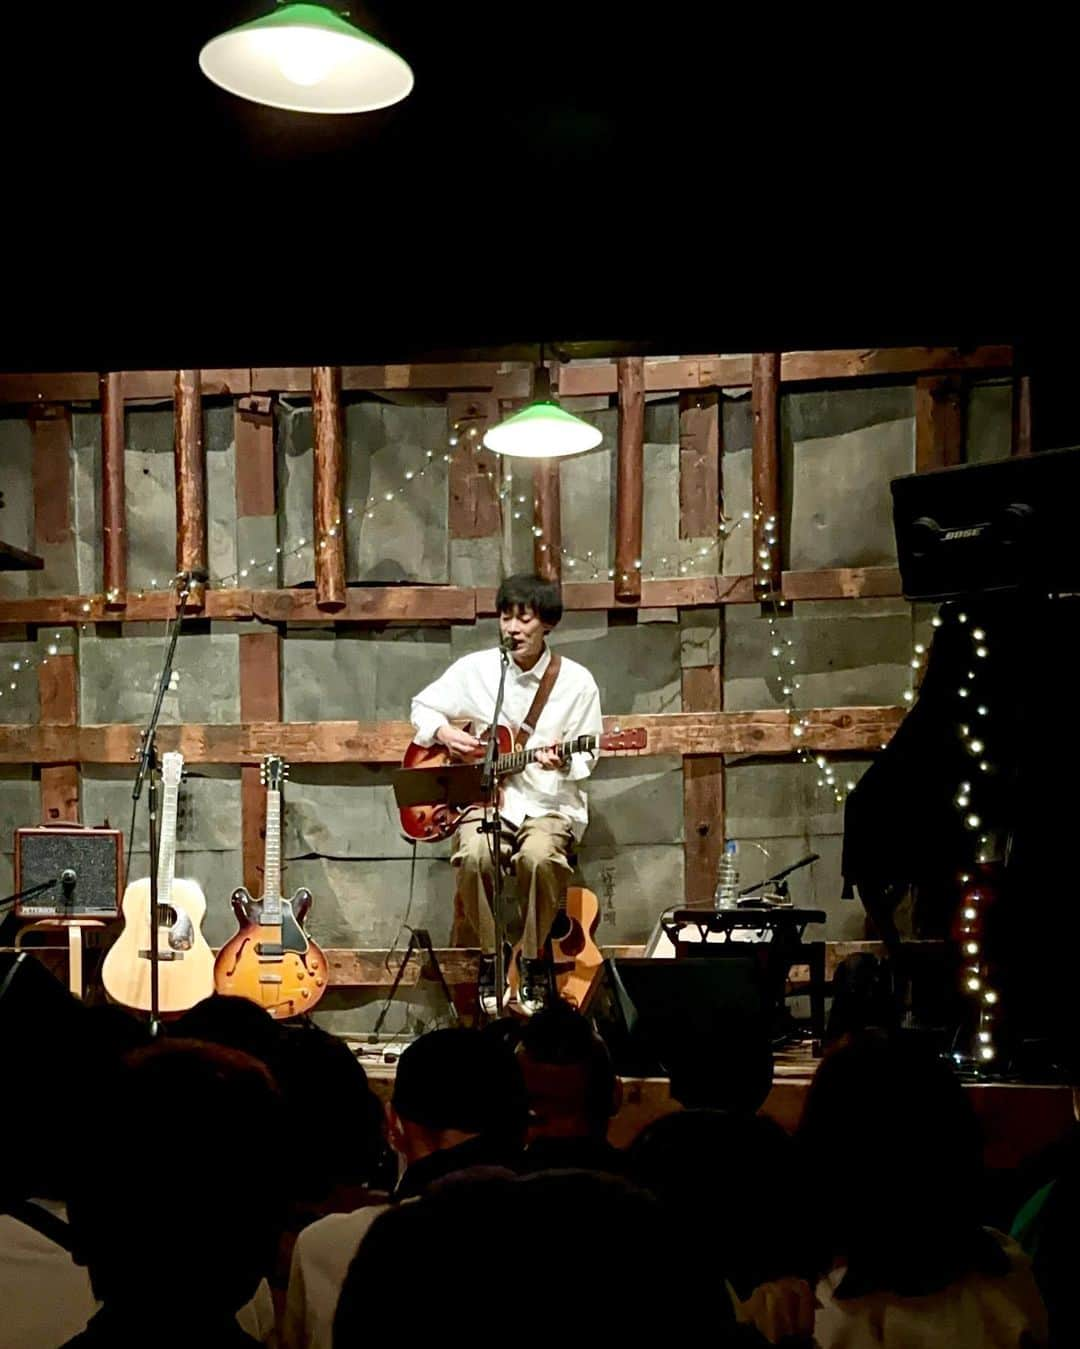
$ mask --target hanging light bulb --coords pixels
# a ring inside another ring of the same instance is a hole
[[[199,54],[199,67],[210,80],[235,95],[263,104],[292,111],[338,114],[363,112],[392,105],[410,94],[414,81],[412,70],[402,58],[331,9],[320,3],[283,3],[267,15],[230,30],[208,41]]]
[[[541,346],[540,362],[535,373],[534,401],[487,431],[483,438],[483,446],[499,455],[537,459],[566,457],[593,449],[601,444],[603,436],[600,430],[563,409],[551,396],[549,372],[543,362],[543,350]]]

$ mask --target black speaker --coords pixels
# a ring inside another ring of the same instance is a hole
[[[117,915],[122,891],[122,835],[120,830],[76,826],[24,828],[15,831],[15,891],[19,892],[50,882],[42,891],[16,903],[18,917],[113,917]]]
[[[1080,589],[1080,552],[1074,547],[1075,504],[1080,483],[1080,449],[1066,449],[980,464],[967,464],[903,477],[891,481],[894,525],[904,597],[913,600],[944,600],[984,592],[1029,588],[1045,593]]]
[[[669,1076],[673,1095],[687,1105],[758,1108],[768,1092],[772,1073],[771,1032],[773,1008],[766,991],[759,962],[751,957],[709,958],[690,957],[673,959],[625,958],[606,959],[582,1007],[609,1048],[616,1071],[623,1076]]]

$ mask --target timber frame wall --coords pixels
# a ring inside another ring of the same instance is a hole
[[[277,394],[311,394],[315,445],[313,507],[316,567],[315,588],[264,590],[198,588],[188,608],[199,617],[279,624],[320,621],[364,626],[469,624],[494,613],[494,590],[434,585],[346,586],[341,509],[343,474],[341,392],[421,389],[447,393],[449,417],[482,427],[531,394],[532,371],[521,363],[0,375],[0,404],[25,406],[34,442],[35,544],[58,542],[71,524],[45,505],[69,493],[70,404],[99,403],[102,413],[103,591],[92,595],[0,600],[0,632],[105,621],[162,622],[171,610],[170,595],[127,593],[123,477],[124,405],[173,398],[176,411],[177,569],[207,566],[202,397],[232,397],[235,406],[237,515],[266,515],[276,512],[273,401]],[[754,503],[763,515],[775,513],[781,544],[779,406],[781,386],[907,378],[916,384],[916,470],[960,462],[963,452],[965,379],[1013,373],[1010,347],[967,350],[924,348],[715,356],[668,360],[625,357],[602,365],[567,365],[556,371],[561,395],[618,395],[615,579],[564,585],[566,609],[707,608],[730,604],[901,595],[898,571],[882,567],[780,572],[764,579],[750,575],[643,580],[631,561],[641,555],[644,403],[646,391],[678,394],[680,406],[680,535],[706,537],[718,530],[722,500],[721,389],[750,388],[753,418],[752,466]],[[257,892],[263,795],[254,764],[271,751],[293,762],[398,763],[411,734],[407,722],[281,723],[280,632],[261,630],[240,637],[240,725],[161,726],[160,749],[181,748],[187,762],[242,764],[244,883]],[[718,665],[683,670],[681,713],[604,719],[609,730],[622,721],[648,728],[650,754],[683,755],[687,901],[711,895],[724,829],[724,754],[787,755],[796,750],[786,711],[723,712],[722,645]],[[44,822],[80,820],[80,765],[130,763],[141,728],[131,725],[80,726],[76,654],[60,654],[39,667],[40,724],[0,726],[0,762],[39,767]],[[811,709],[800,747],[832,753],[874,751],[891,736],[905,713],[901,706]],[[492,486],[471,455],[456,455],[450,465],[450,533],[457,538],[496,531],[499,505]],[[555,546],[536,556],[538,570],[559,576],[558,464],[551,461],[536,476],[534,519]],[[1030,453],[1030,388],[1026,377],[1014,376],[1013,453]]]

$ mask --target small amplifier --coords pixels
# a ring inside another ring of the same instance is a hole
[[[121,830],[68,825],[16,829],[15,834],[15,892],[19,893],[39,885],[45,887],[37,893],[16,902],[15,915],[25,918],[58,917],[114,917],[118,915],[123,886],[122,836]]]

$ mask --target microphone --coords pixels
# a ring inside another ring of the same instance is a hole
[[[515,644],[513,638],[508,635],[503,635],[499,644],[499,651],[506,653],[512,653],[515,649]]]
[[[209,571],[205,568],[197,568],[186,571],[178,572],[174,578],[177,581],[187,581],[190,583],[205,583],[209,581]]]
[[[60,877],[61,884],[65,888],[69,888],[73,887],[77,879],[77,872],[72,868],[69,867],[62,870]]]

